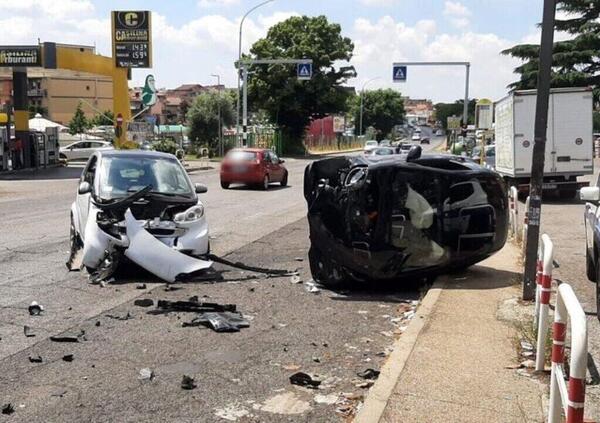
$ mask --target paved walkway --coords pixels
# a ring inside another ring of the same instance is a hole
[[[424,316],[422,328],[406,361],[380,420],[386,422],[543,422],[543,386],[537,381],[517,374],[515,370],[506,368],[517,363],[517,356],[515,343],[518,338],[514,325],[498,320],[497,315],[498,308],[508,299],[518,297],[519,266],[516,248],[510,243],[503,250],[491,258],[472,268],[463,275],[454,275],[447,277],[437,299],[428,316]],[[368,418],[362,421],[378,421]]]

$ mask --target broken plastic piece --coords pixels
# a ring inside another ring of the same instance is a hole
[[[37,336],[32,332],[32,330],[29,326],[25,325],[24,328],[24,335],[27,337],[33,337]]]
[[[12,404],[10,403],[3,405],[2,410],[2,414],[7,415],[13,414],[15,410]]]
[[[377,379],[380,374],[380,371],[370,368],[369,368],[365,370],[365,371],[357,373],[358,376],[364,379]]]
[[[139,373],[139,375],[138,379],[141,380],[148,380],[152,381],[155,376],[154,372],[149,368],[142,368]]]
[[[147,288],[146,284],[144,283],[136,285],[136,289],[143,290]]]
[[[317,287],[317,285],[312,281],[307,281],[305,285],[307,292],[316,294],[319,293],[320,293],[321,289]]]
[[[300,276],[296,275],[292,276],[291,275],[290,282],[293,284],[297,284],[302,283]]]
[[[236,311],[236,304],[222,304],[202,302],[192,301],[178,301],[158,300],[157,307],[160,309],[172,311],[193,312],[223,312],[227,311],[232,312]]]
[[[194,378],[190,377],[184,374],[182,380],[181,384],[181,388],[187,390],[191,390],[196,388],[196,384],[195,383]]]
[[[85,333],[85,331],[81,330],[79,334],[75,335],[52,336],[51,335],[50,340],[54,342],[65,343],[75,343],[79,342],[80,339],[84,337]]]
[[[68,362],[72,362],[74,358],[74,355],[72,354],[67,354],[62,357],[62,358],[63,361]]]
[[[37,356],[29,356],[29,361],[32,363],[42,363],[43,361],[42,357],[39,355]]]
[[[30,315],[35,316],[40,315],[44,310],[43,306],[39,305],[36,301],[32,301],[32,302],[28,308],[29,312]]]
[[[237,332],[242,328],[250,327],[248,321],[244,319],[240,313],[232,312],[205,312],[192,320],[191,325],[202,325],[210,328],[217,332]]]
[[[143,224],[137,221],[129,208],[125,213],[126,231],[130,242],[129,246],[125,251],[125,255],[131,260],[137,264],[155,275],[168,282],[173,282],[189,274],[210,268],[213,265],[211,261],[202,260],[188,256],[166,245],[144,229]]]
[[[313,389],[317,389],[321,382],[322,381],[314,379],[309,375],[302,372],[298,372],[290,376],[290,383],[294,385],[302,386],[307,387]]]
[[[137,299],[134,301],[134,305],[142,307],[150,307],[154,305],[154,301],[151,299]]]
[[[133,318],[133,316],[130,312],[126,312],[128,313],[124,316],[121,316],[109,314],[105,315],[107,317],[115,320],[119,320],[123,321],[128,320]]]

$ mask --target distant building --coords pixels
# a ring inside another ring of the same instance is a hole
[[[422,99],[412,99],[408,97],[403,97],[406,122],[416,124],[433,123],[434,119],[434,106],[432,100]]]
[[[98,113],[94,109],[104,111],[113,109],[113,89],[112,78],[104,76],[66,70],[59,70],[36,68],[28,68],[28,97],[29,105],[42,108],[48,112],[44,116],[57,123],[66,124],[70,121],[80,101],[84,104],[82,108],[89,119]],[[0,70],[0,104],[12,103],[12,71],[6,68]]]

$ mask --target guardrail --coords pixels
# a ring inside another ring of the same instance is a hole
[[[553,328],[552,363],[548,423],[558,423],[562,421],[562,410],[566,415],[566,423],[582,423],[584,418],[585,390],[585,381],[587,365],[587,325],[585,313],[573,291],[570,285],[563,283],[558,286]],[[568,387],[565,381],[564,362],[565,343],[567,324],[567,320],[570,320],[571,334],[571,345]]]
[[[546,233],[541,236],[541,241],[538,255],[537,266],[535,304],[535,310],[534,325],[537,329],[536,362],[536,371],[540,371],[544,370],[545,354],[545,342],[548,331],[548,323],[549,307],[551,292],[553,261],[553,244],[550,238]]]
[[[510,188],[508,197],[509,201],[509,228],[512,236],[519,242],[519,233],[518,226],[519,228],[518,213],[518,191],[516,187],[512,186]]]

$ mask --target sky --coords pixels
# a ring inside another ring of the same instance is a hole
[[[429,98],[435,102],[456,100],[464,97],[465,67],[412,67],[408,69],[408,81],[400,84],[392,82],[392,63],[403,61],[471,61],[470,97],[498,99],[507,94],[506,86],[517,78],[512,69],[520,62],[499,54],[501,50],[522,42],[539,43],[540,31],[536,24],[541,20],[542,0],[276,0],[250,13],[243,26],[242,49],[247,52],[253,42],[265,36],[269,27],[293,15],[324,16],[341,25],[343,35],[351,38],[356,46],[351,62],[359,75],[347,83],[360,90],[364,83],[376,77],[365,89],[392,88],[414,98]],[[237,57],[239,23],[244,13],[261,1],[254,0],[0,0],[0,45],[35,44],[36,40],[95,45],[99,54],[111,54],[110,10],[151,10],[153,23],[153,68],[134,70],[131,85],[143,85],[146,74],[154,74],[158,87],[173,88],[184,83],[216,84],[211,74],[219,74],[227,87],[236,87],[236,74],[233,64]]]

